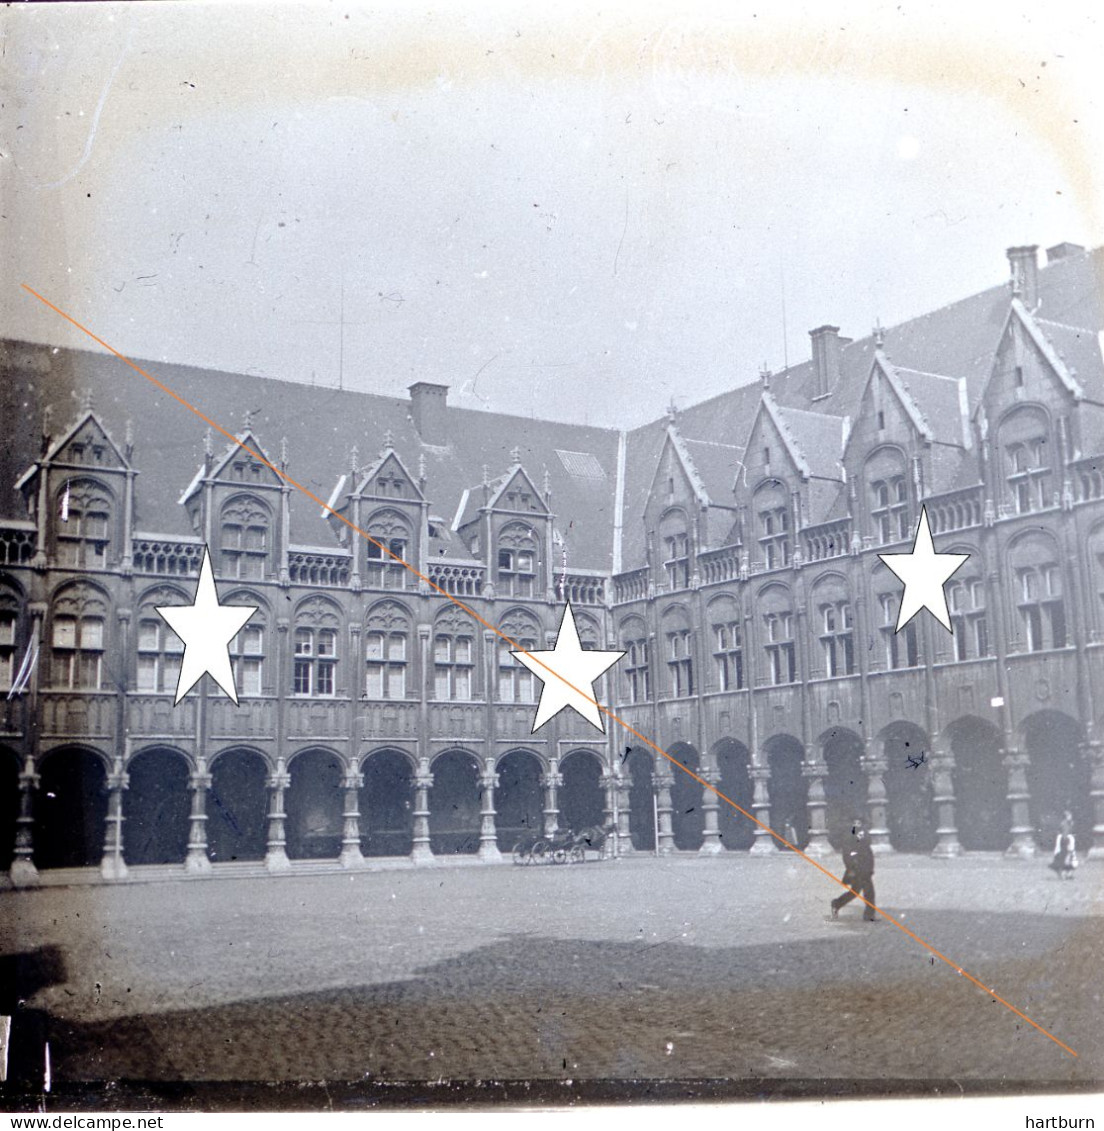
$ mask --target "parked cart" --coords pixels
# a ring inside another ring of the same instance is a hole
[[[553,863],[581,863],[585,861],[587,851],[593,851],[600,854],[607,838],[607,831],[595,825],[576,832],[569,830],[559,830],[550,837],[534,833],[519,840],[512,850],[514,864]]]

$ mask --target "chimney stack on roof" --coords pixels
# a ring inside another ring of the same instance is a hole
[[[424,443],[437,446],[443,446],[447,443],[446,434],[446,406],[448,386],[426,382],[418,382],[408,387],[411,399],[410,414],[415,427]]]
[[[814,368],[814,379],[813,398],[826,395],[838,384],[840,377],[840,358],[843,341],[839,338],[839,326],[824,325],[809,332],[812,343],[812,353]]]
[[[1065,259],[1083,254],[1086,250],[1084,246],[1071,242],[1065,241],[1046,249],[1047,265],[1061,259]]]
[[[1038,283],[1037,244],[1008,248],[1006,254],[1010,264],[1013,292],[1018,294],[1025,307],[1030,311],[1038,307]]]

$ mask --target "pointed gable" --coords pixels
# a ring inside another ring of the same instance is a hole
[[[247,428],[235,436],[237,443],[228,445],[223,454],[208,472],[202,464],[178,501],[185,505],[198,491],[203,482],[211,481],[240,486],[282,487],[283,482],[272,468],[276,463],[261,446],[251,428]]]
[[[519,462],[499,480],[497,488],[491,492],[487,505],[488,509],[518,513],[540,517],[547,517],[549,512],[542,495]]]
[[[126,471],[130,466],[128,459],[116,444],[92,408],[87,407],[65,434],[50,445],[44,456],[21,475],[14,486],[19,490],[33,479],[38,468],[48,463],[65,465],[91,471]]]
[[[803,479],[808,479],[813,473],[805,456],[776,401],[768,390],[763,390],[745,449],[743,462],[751,486],[762,477],[775,477],[781,468],[780,457],[789,465],[789,469]]]
[[[390,447],[386,447],[375,462],[363,471],[354,493],[362,496],[394,500],[401,499],[419,503],[423,501],[423,495],[414,476],[411,475],[394,449]]]

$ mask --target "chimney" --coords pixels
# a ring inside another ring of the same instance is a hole
[[[1047,265],[1061,259],[1069,258],[1083,254],[1086,251],[1084,246],[1070,242],[1063,242],[1046,249],[1046,253]]]
[[[1010,264],[1013,293],[1018,294],[1025,307],[1032,312],[1038,305],[1038,286],[1037,245],[1007,248],[1006,254]]]
[[[418,382],[408,387],[411,399],[411,418],[423,442],[431,445],[442,446],[446,444],[446,405],[448,386],[426,382]]]
[[[841,344],[838,326],[824,325],[809,332],[812,342],[812,354],[814,366],[815,380],[813,396],[814,399],[828,394],[839,383]]]

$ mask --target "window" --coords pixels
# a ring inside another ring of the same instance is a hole
[[[744,687],[744,675],[742,649],[742,628],[738,621],[732,621],[713,625],[714,641],[714,668],[718,690],[736,690]]]
[[[853,618],[851,604],[845,600],[828,604],[823,604],[819,607],[820,625],[820,643],[825,673],[829,678],[850,675],[855,671],[853,635]]]
[[[966,660],[990,655],[984,585],[980,577],[956,578],[947,583],[946,589],[953,636],[954,655],[956,660]]]
[[[498,646],[499,660],[498,701],[505,703],[535,703],[538,679],[512,655],[513,646],[499,639]],[[536,639],[531,637],[519,639],[515,635],[518,644],[528,652],[539,648]]]
[[[871,483],[871,515],[875,535],[880,545],[909,538],[911,533],[911,523],[907,479],[903,474],[884,480],[879,479]]]
[[[178,684],[184,644],[174,631],[159,617],[143,616],[137,625],[137,691],[175,694]]]
[[[434,638],[435,699],[441,701],[466,701],[472,698],[474,659],[472,635],[453,632],[438,632]]]
[[[783,506],[759,512],[760,537],[759,541],[763,549],[763,561],[767,569],[780,568],[789,564],[791,557],[791,545],[788,508]]]
[[[1060,572],[1056,563],[1045,563],[1037,566],[1023,566],[1016,569],[1016,586],[1023,649],[1027,652],[1066,647],[1068,641]]]
[[[54,687],[95,690],[101,687],[105,621],[102,617],[58,615],[53,619],[52,634],[53,660],[52,674]]]
[[[297,627],[294,634],[293,683],[293,694],[300,696],[328,697],[335,695],[335,676],[337,649],[337,631],[332,628]]]
[[[77,568],[102,568],[106,566],[110,524],[110,503],[104,490],[97,484],[85,481],[66,484],[59,497],[57,515],[57,558],[59,565]]]
[[[240,696],[258,696],[262,694],[263,686],[264,640],[264,627],[259,625],[247,624],[232,641],[230,647],[231,658],[235,682]]]
[[[405,588],[409,572],[403,563],[407,561],[407,541],[405,537],[386,537],[372,533],[376,541],[367,541],[367,583],[369,587],[376,588],[400,589]]]
[[[688,628],[667,632],[667,660],[670,692],[676,698],[687,697],[694,694],[692,646],[692,637]]]
[[[1039,437],[1027,441],[1010,444],[1006,450],[1009,469],[1008,481],[1016,513],[1027,513],[1047,507],[1049,500],[1050,471],[1045,438]]]
[[[685,532],[670,535],[664,538],[665,561],[664,567],[669,590],[685,589],[689,586],[690,576],[688,546],[688,539]]]
[[[366,696],[371,699],[404,699],[406,695],[407,638],[405,633],[397,632],[369,631],[366,635]]]
[[[536,553],[531,549],[500,549],[498,553],[497,584],[499,594],[504,596],[527,597],[534,597]]]
[[[625,677],[627,701],[632,704],[645,702],[650,699],[650,684],[648,642],[644,637],[625,642],[625,655],[622,669]]]
[[[881,593],[878,598],[882,614],[881,630],[886,667],[888,669],[899,669],[915,667],[919,664],[917,635],[915,618],[909,621],[898,634],[895,629],[900,603],[900,593]]]
[[[14,611],[8,610],[0,610],[0,691],[5,691],[11,690],[16,673],[15,662],[15,637],[16,615]]]
[[[775,685],[792,683],[796,681],[796,657],[793,636],[793,617],[791,612],[769,612],[764,616],[765,628],[765,648],[768,664],[769,682]]]
[[[222,511],[221,534],[221,573],[226,578],[259,580],[264,579],[268,554],[268,530],[270,523],[268,512],[252,499],[238,497],[226,505]]]

